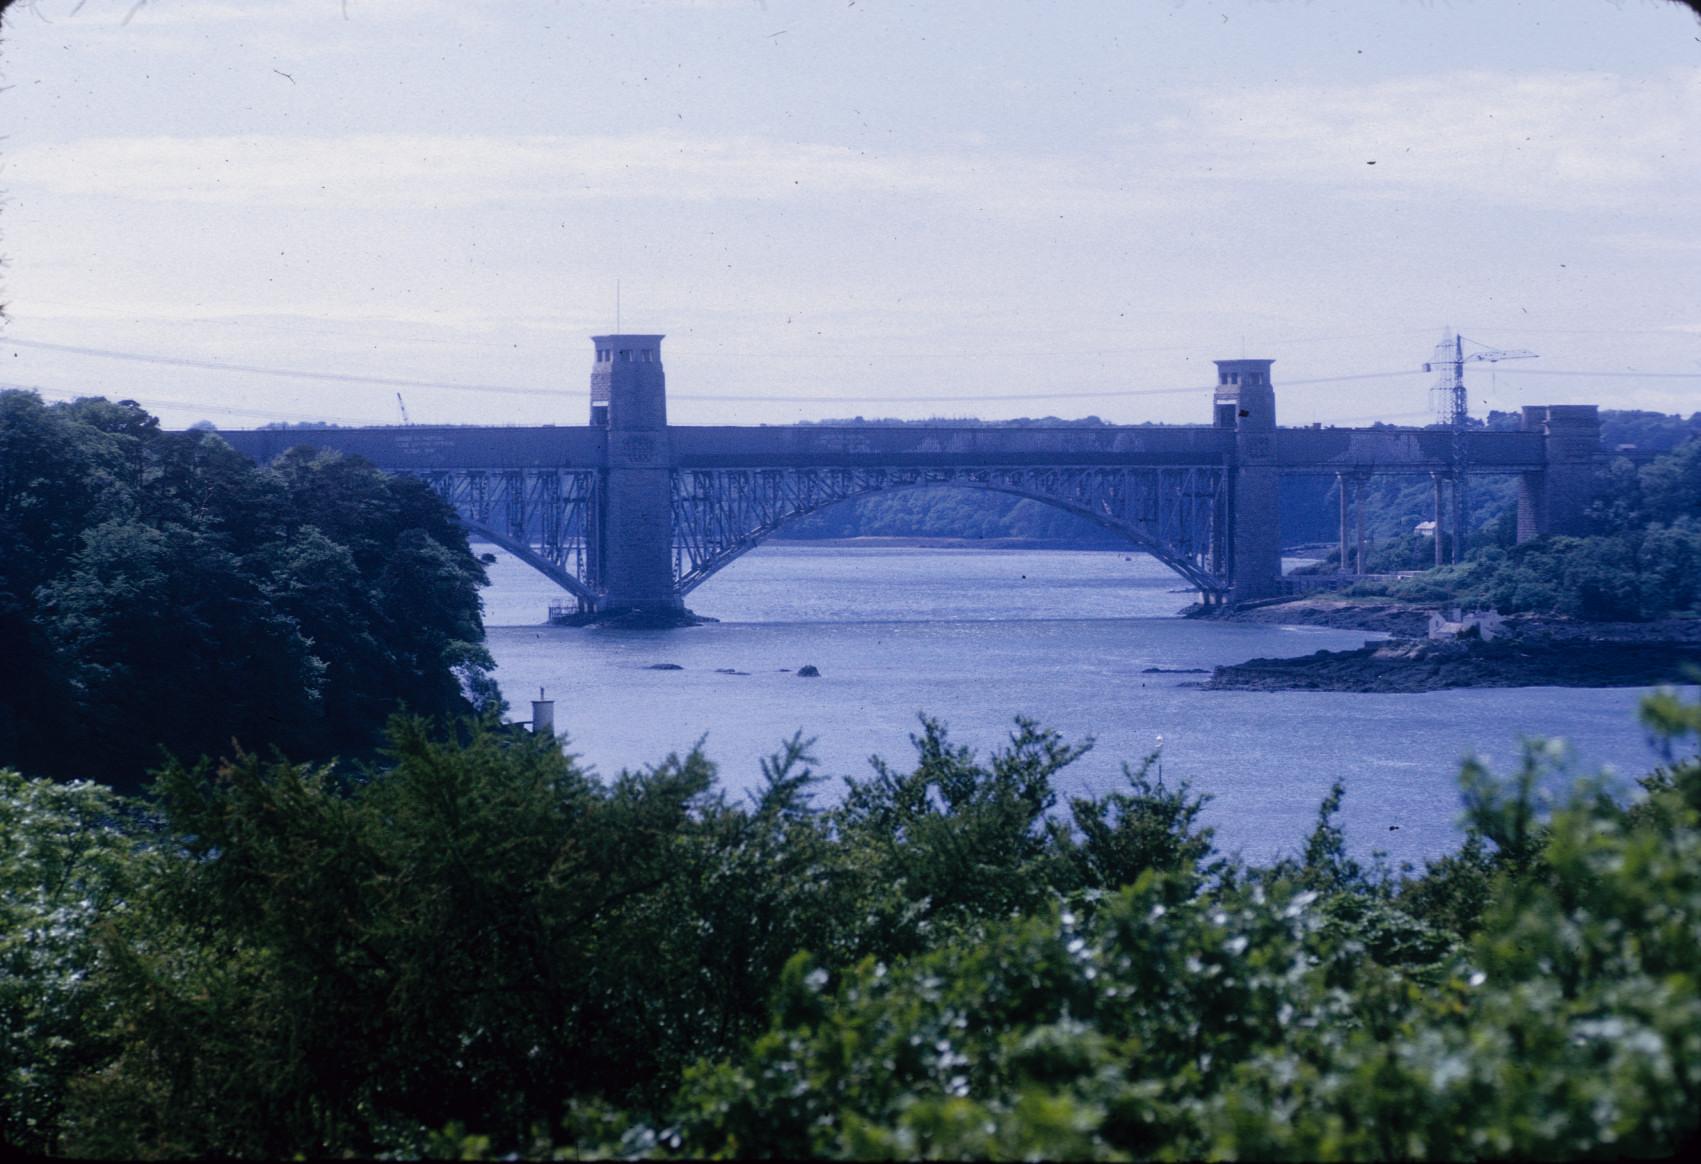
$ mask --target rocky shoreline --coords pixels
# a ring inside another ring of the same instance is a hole
[[[1209,690],[1309,691],[1408,693],[1467,687],[1564,686],[1572,687],[1652,686],[1657,684],[1695,682],[1692,674],[1701,669],[1701,646],[1667,643],[1595,642],[1585,647],[1531,646],[1519,643],[1406,640],[1396,640],[1351,651],[1321,652],[1299,658],[1259,659],[1219,668],[1201,686]]]
[[[1281,599],[1230,607],[1196,605],[1181,611],[1183,617],[1272,624],[1319,626],[1370,631],[1403,638],[1416,638],[1426,635],[1430,616],[1438,607],[1390,602],[1385,600],[1343,599],[1332,595],[1291,599]]]
[[[1701,670],[1701,620],[1673,620],[1645,623],[1590,623],[1553,617],[1525,615],[1508,617],[1493,640],[1465,637],[1431,640],[1426,637],[1431,608],[1381,602],[1310,598],[1241,609],[1215,616],[1232,620],[1359,629],[1395,636],[1352,651],[1323,651],[1297,658],[1259,659],[1217,668],[1202,687],[1211,690],[1316,691],[1412,693],[1462,687],[1562,686],[1579,687],[1640,686],[1696,682]]]

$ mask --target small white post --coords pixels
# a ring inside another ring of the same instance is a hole
[[[532,701],[532,730],[534,734],[549,734],[552,738],[555,734],[554,719],[554,701],[543,698],[545,690],[540,686],[539,698]]]

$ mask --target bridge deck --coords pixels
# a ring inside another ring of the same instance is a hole
[[[1018,428],[925,426],[808,426],[674,426],[668,429],[669,463],[679,468],[726,468],[1039,466],[1217,466],[1232,462],[1236,440],[1232,430],[1201,426],[1026,427]],[[218,434],[243,453],[265,462],[297,444],[335,449],[362,456],[379,467],[394,470],[592,468],[607,465],[607,430],[585,426],[501,427],[458,426],[397,426],[393,427],[226,431]],[[1291,472],[1419,472],[1448,469],[1452,463],[1451,434],[1443,430],[1312,428],[1279,428],[1275,440],[1276,468]],[[1468,461],[1476,472],[1516,472],[1542,469],[1546,461],[1542,435],[1534,432],[1472,432],[1468,438]]]

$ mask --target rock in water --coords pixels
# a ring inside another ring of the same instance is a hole
[[[796,673],[799,677],[820,677],[819,669],[813,665],[806,665],[798,669]]]
[[[664,671],[672,671],[683,670],[682,665],[671,663],[655,663],[647,666],[646,669]]]

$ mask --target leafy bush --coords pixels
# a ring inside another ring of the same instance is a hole
[[[1701,1092],[1701,821],[1693,801],[1698,768],[1688,760],[1681,780],[1650,792],[1660,811],[1632,815],[1588,784],[1536,830],[1531,780],[1504,786],[1475,778],[1475,832],[1533,850],[1498,867],[1475,937],[1447,954],[1444,975],[1430,982],[1379,962],[1364,929],[1338,926],[1328,895],[1302,888],[1300,876],[1176,896],[1163,874],[1148,872],[1086,919],[1052,907],[894,965],[868,960],[837,973],[802,956],[786,969],[771,1030],[736,1060],[698,1067],[687,1078],[670,1126],[625,1141],[701,1155],[1347,1158],[1663,1155],[1695,1137]]]
[[[99,789],[0,776],[0,1086],[7,1146],[98,1156],[609,1155],[1351,1157],[1667,1154],[1695,1135],[1701,1083],[1701,706],[1665,694],[1643,706],[1665,761],[1628,808],[1591,780],[1543,807],[1560,771],[1555,750],[1533,745],[1511,779],[1465,771],[1466,842],[1456,853],[1400,874],[1348,852],[1335,787],[1294,855],[1257,869],[1213,854],[1198,798],[1132,767],[1122,789],[1054,811],[1054,775],[1084,750],[1026,722],[983,761],[924,719],[912,770],[881,764],[834,809],[812,808],[807,743],[793,738],[765,764],[761,789],[742,805],[716,793],[713,768],[696,752],[605,782],[583,774],[549,742],[472,723],[447,734],[397,719],[384,765],[359,777],[242,754],[220,766],[170,764],[156,780],[152,816]]]

